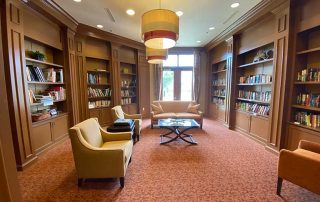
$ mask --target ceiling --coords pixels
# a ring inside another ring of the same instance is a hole
[[[200,47],[204,46],[225,29],[257,4],[262,0],[161,0],[161,7],[167,9],[175,11],[183,11],[184,14],[180,17],[180,32],[178,42],[176,46],[181,47]],[[102,30],[109,32],[137,41],[141,42],[141,33],[140,29],[141,21],[141,17],[144,12],[154,9],[159,8],[159,0],[82,0],[79,4],[73,0],[53,0],[59,5],[79,22],[94,27],[99,24],[104,26]],[[130,16],[126,14],[126,10],[130,8],[136,11],[134,16]],[[236,2],[240,3],[240,6],[236,8],[231,8],[230,5]],[[110,10],[115,21],[115,23],[107,12],[106,9]],[[215,27],[215,30],[209,30],[209,27]]]

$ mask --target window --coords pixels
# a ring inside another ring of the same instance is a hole
[[[193,76],[194,54],[171,54],[163,64],[164,69],[163,74],[163,86],[162,90],[163,96],[163,100],[183,100],[188,101],[192,100],[193,84]]]

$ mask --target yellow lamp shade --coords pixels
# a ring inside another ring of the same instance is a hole
[[[143,14],[142,19],[142,24],[141,28],[142,36],[144,43],[147,47],[155,49],[166,49],[174,47],[179,37],[179,18],[175,12],[169,10],[163,9],[156,9],[147,12]]]
[[[162,64],[164,60],[166,60],[167,59],[168,51],[167,49],[154,49],[146,47],[146,58],[148,62],[148,63],[153,64]]]

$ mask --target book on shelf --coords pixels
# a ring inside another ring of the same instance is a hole
[[[122,98],[121,101],[121,105],[129,104],[133,103],[131,98]]]
[[[101,76],[100,74],[96,74],[88,73],[87,76],[87,82],[90,84],[101,84]],[[107,81],[106,82],[107,84]]]
[[[111,102],[110,100],[100,100],[96,101],[88,102],[88,108],[90,109],[102,107],[106,107],[110,106]]]
[[[36,101],[37,102],[43,104],[43,106],[48,106],[53,105],[53,98],[49,95],[45,96],[47,95],[35,95]]]
[[[299,72],[298,73],[297,77],[297,81],[304,82],[310,81],[311,82],[320,82],[320,68],[310,68],[308,69],[304,69]]]
[[[260,92],[256,91],[249,91],[239,90],[238,97],[240,98],[253,100],[258,101],[266,102],[270,102],[271,98],[271,91]]]
[[[272,81],[272,77],[271,75],[263,74],[259,74],[257,75],[241,76],[239,79],[239,83],[242,84],[254,84],[267,83],[271,83]]]
[[[50,87],[46,90],[47,94],[51,96],[55,102],[56,101],[65,100],[66,98],[66,92],[65,88],[58,86],[52,86]]]
[[[214,85],[225,85],[225,79],[216,79],[218,80],[213,80],[212,83]]]
[[[236,109],[239,110],[251,113],[260,114],[258,115],[269,116],[270,106],[268,106],[256,104],[244,102],[237,102],[236,105]]]
[[[314,128],[320,128],[320,114],[318,113],[310,113],[303,111],[298,111],[300,112],[295,112],[294,121],[295,124],[299,124]]]
[[[213,93],[214,96],[225,96],[226,94],[224,89],[220,89],[218,90],[214,90]]]
[[[29,98],[30,104],[33,104],[36,100],[34,93],[32,89],[28,89]]]
[[[212,100],[212,102],[218,105],[225,105],[225,99],[216,97],[213,97]]]
[[[54,82],[52,83],[58,82],[63,83],[63,71],[62,69],[56,70],[54,68],[50,68],[42,69],[36,66],[31,65],[27,65],[26,68],[27,81],[44,82]]]
[[[96,89],[89,87],[88,88],[88,97],[104,97],[111,96],[111,94],[112,90],[110,88],[102,89]]]
[[[297,105],[300,105],[309,107],[313,107],[320,108],[320,94],[301,93],[300,92],[297,96]]]
[[[121,96],[124,97],[135,96],[135,92],[132,90],[121,90]]]

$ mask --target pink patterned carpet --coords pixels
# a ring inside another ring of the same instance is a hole
[[[277,165],[277,156],[265,150],[263,146],[235,132],[228,130],[217,122],[210,120],[204,120],[204,130],[196,129],[191,132],[199,144],[195,146],[191,146],[184,142],[180,141],[173,142],[168,145],[159,145],[159,134],[164,130],[144,128],[140,141],[134,145],[134,149],[132,162],[129,166],[125,180],[125,187],[121,190],[118,180],[99,180],[86,182],[80,189],[77,185],[77,179],[71,149],[70,140],[66,141],[40,157],[37,162],[24,171],[19,173],[19,178],[24,201],[159,201],[281,201],[320,201],[320,196],[285,181],[283,185],[282,198],[276,195]],[[145,127],[150,123],[144,120]]]

